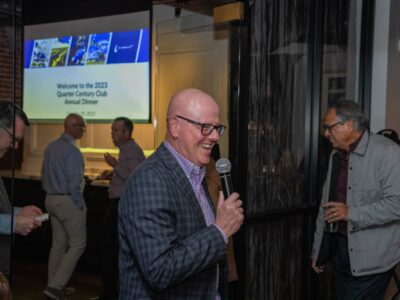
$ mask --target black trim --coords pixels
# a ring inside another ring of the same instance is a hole
[[[360,47],[359,66],[359,75],[358,98],[358,102],[362,106],[364,114],[369,118],[371,114],[371,97],[372,75],[373,51],[374,22],[375,6],[375,0],[363,0],[362,3],[362,10],[361,33]]]
[[[16,78],[17,68],[17,13],[17,0],[12,0],[12,29],[13,33],[12,44],[13,51],[12,58],[13,65],[12,72],[13,87],[12,92],[12,102],[14,103],[13,116],[13,128],[12,132],[15,137],[15,116],[16,94],[17,85],[16,84],[17,76]],[[15,151],[12,151],[11,156],[11,182],[10,201],[12,209],[11,210],[11,223],[10,242],[9,273],[9,281],[12,282],[12,257],[13,250],[14,230],[14,225],[15,221],[14,214],[14,208],[15,186],[15,173],[16,159],[16,155]]]
[[[320,105],[322,74],[324,34],[324,17],[325,1],[313,0],[310,6],[315,8],[311,12],[310,23],[311,24],[308,57],[308,94],[306,113],[306,118],[309,128],[305,130],[306,149],[305,150],[305,191],[304,199],[310,199],[311,201],[308,205],[288,210],[285,214],[293,215],[302,213],[309,218],[303,222],[304,239],[303,244],[303,268],[302,287],[302,299],[312,299],[314,283],[312,279],[312,271],[310,267],[309,258],[312,245],[313,225],[313,218],[318,205],[318,147],[319,143]]]
[[[250,56],[249,51],[250,47],[249,28],[249,6],[245,2],[245,19],[231,23],[230,46],[230,94],[229,117],[229,156],[232,163],[232,176],[234,189],[239,193],[245,210],[246,210],[247,182],[247,164],[248,156],[247,146],[248,100],[247,102],[249,83],[249,62]],[[245,299],[246,279],[247,267],[246,258],[246,248],[245,223],[234,236],[234,248],[239,280],[230,285],[230,299]]]
[[[116,0],[112,1],[102,0],[86,0],[82,1],[78,0],[73,0],[65,3],[65,5],[61,5],[60,2],[51,0],[22,0],[22,17],[23,25],[31,25],[35,24],[57,22],[80,19],[121,14],[146,10],[150,10],[152,6],[152,1],[148,0],[134,1]]]

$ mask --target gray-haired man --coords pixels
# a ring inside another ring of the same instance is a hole
[[[359,105],[349,100],[341,100],[329,106],[323,121],[323,125],[325,137],[329,139],[334,149],[331,155],[327,177],[324,187],[319,213],[316,223],[312,256],[312,266],[317,273],[324,272],[324,265],[318,266],[316,262],[320,251],[325,222],[339,222],[338,231],[333,236],[334,250],[330,257],[337,281],[338,293],[338,299],[382,299],[391,276],[395,265],[400,261],[400,147],[389,139],[374,134],[370,132],[367,118],[363,114]]]

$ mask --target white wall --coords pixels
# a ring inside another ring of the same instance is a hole
[[[388,64],[388,47],[389,29],[390,7],[390,0],[377,0],[375,8],[375,19],[374,38],[373,53],[372,76],[371,99],[371,118],[370,116],[371,130],[374,132],[378,131],[386,127],[386,108]]]
[[[388,65],[387,88],[386,115],[385,128],[390,128],[396,130],[400,135],[400,20],[399,16],[400,12],[400,1],[396,0],[392,0],[390,8],[390,26],[389,31],[388,54]]]
[[[166,133],[166,113],[170,98],[176,92],[182,89],[191,87],[205,91],[212,96],[219,104],[221,112],[220,117],[221,123],[227,125],[228,121],[228,81],[229,59],[229,47],[228,42],[229,32],[226,26],[214,27],[213,18],[206,15],[195,14],[158,23],[156,33],[156,45],[157,49],[156,56],[157,66],[155,72],[155,90],[157,126],[155,130],[155,143],[156,147],[164,140]],[[221,155],[228,156],[228,131],[219,140]]]

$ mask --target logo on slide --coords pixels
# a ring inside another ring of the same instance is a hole
[[[120,50],[127,50],[132,48],[133,47],[135,46],[133,44],[125,46],[121,46],[117,44],[114,47],[114,53],[116,53]]]
[[[136,55],[139,41],[140,34],[140,30],[133,30],[135,31],[117,32],[113,32],[111,40],[111,48],[108,57],[107,64],[122,63],[134,63],[136,59]]]

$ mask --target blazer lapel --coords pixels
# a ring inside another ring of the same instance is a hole
[[[174,180],[181,194],[183,199],[188,202],[188,205],[192,206],[195,211],[195,215],[197,216],[199,222],[200,222],[206,226],[206,223],[198,200],[193,190],[192,186],[181,167],[179,164],[167,148],[162,144],[159,148],[159,153],[162,160],[166,168],[170,170],[171,176]],[[207,195],[208,197],[208,193],[206,190]]]
[[[12,210],[11,203],[10,203],[8,195],[2,179],[1,177],[0,179],[0,211],[1,213],[10,214]]]

